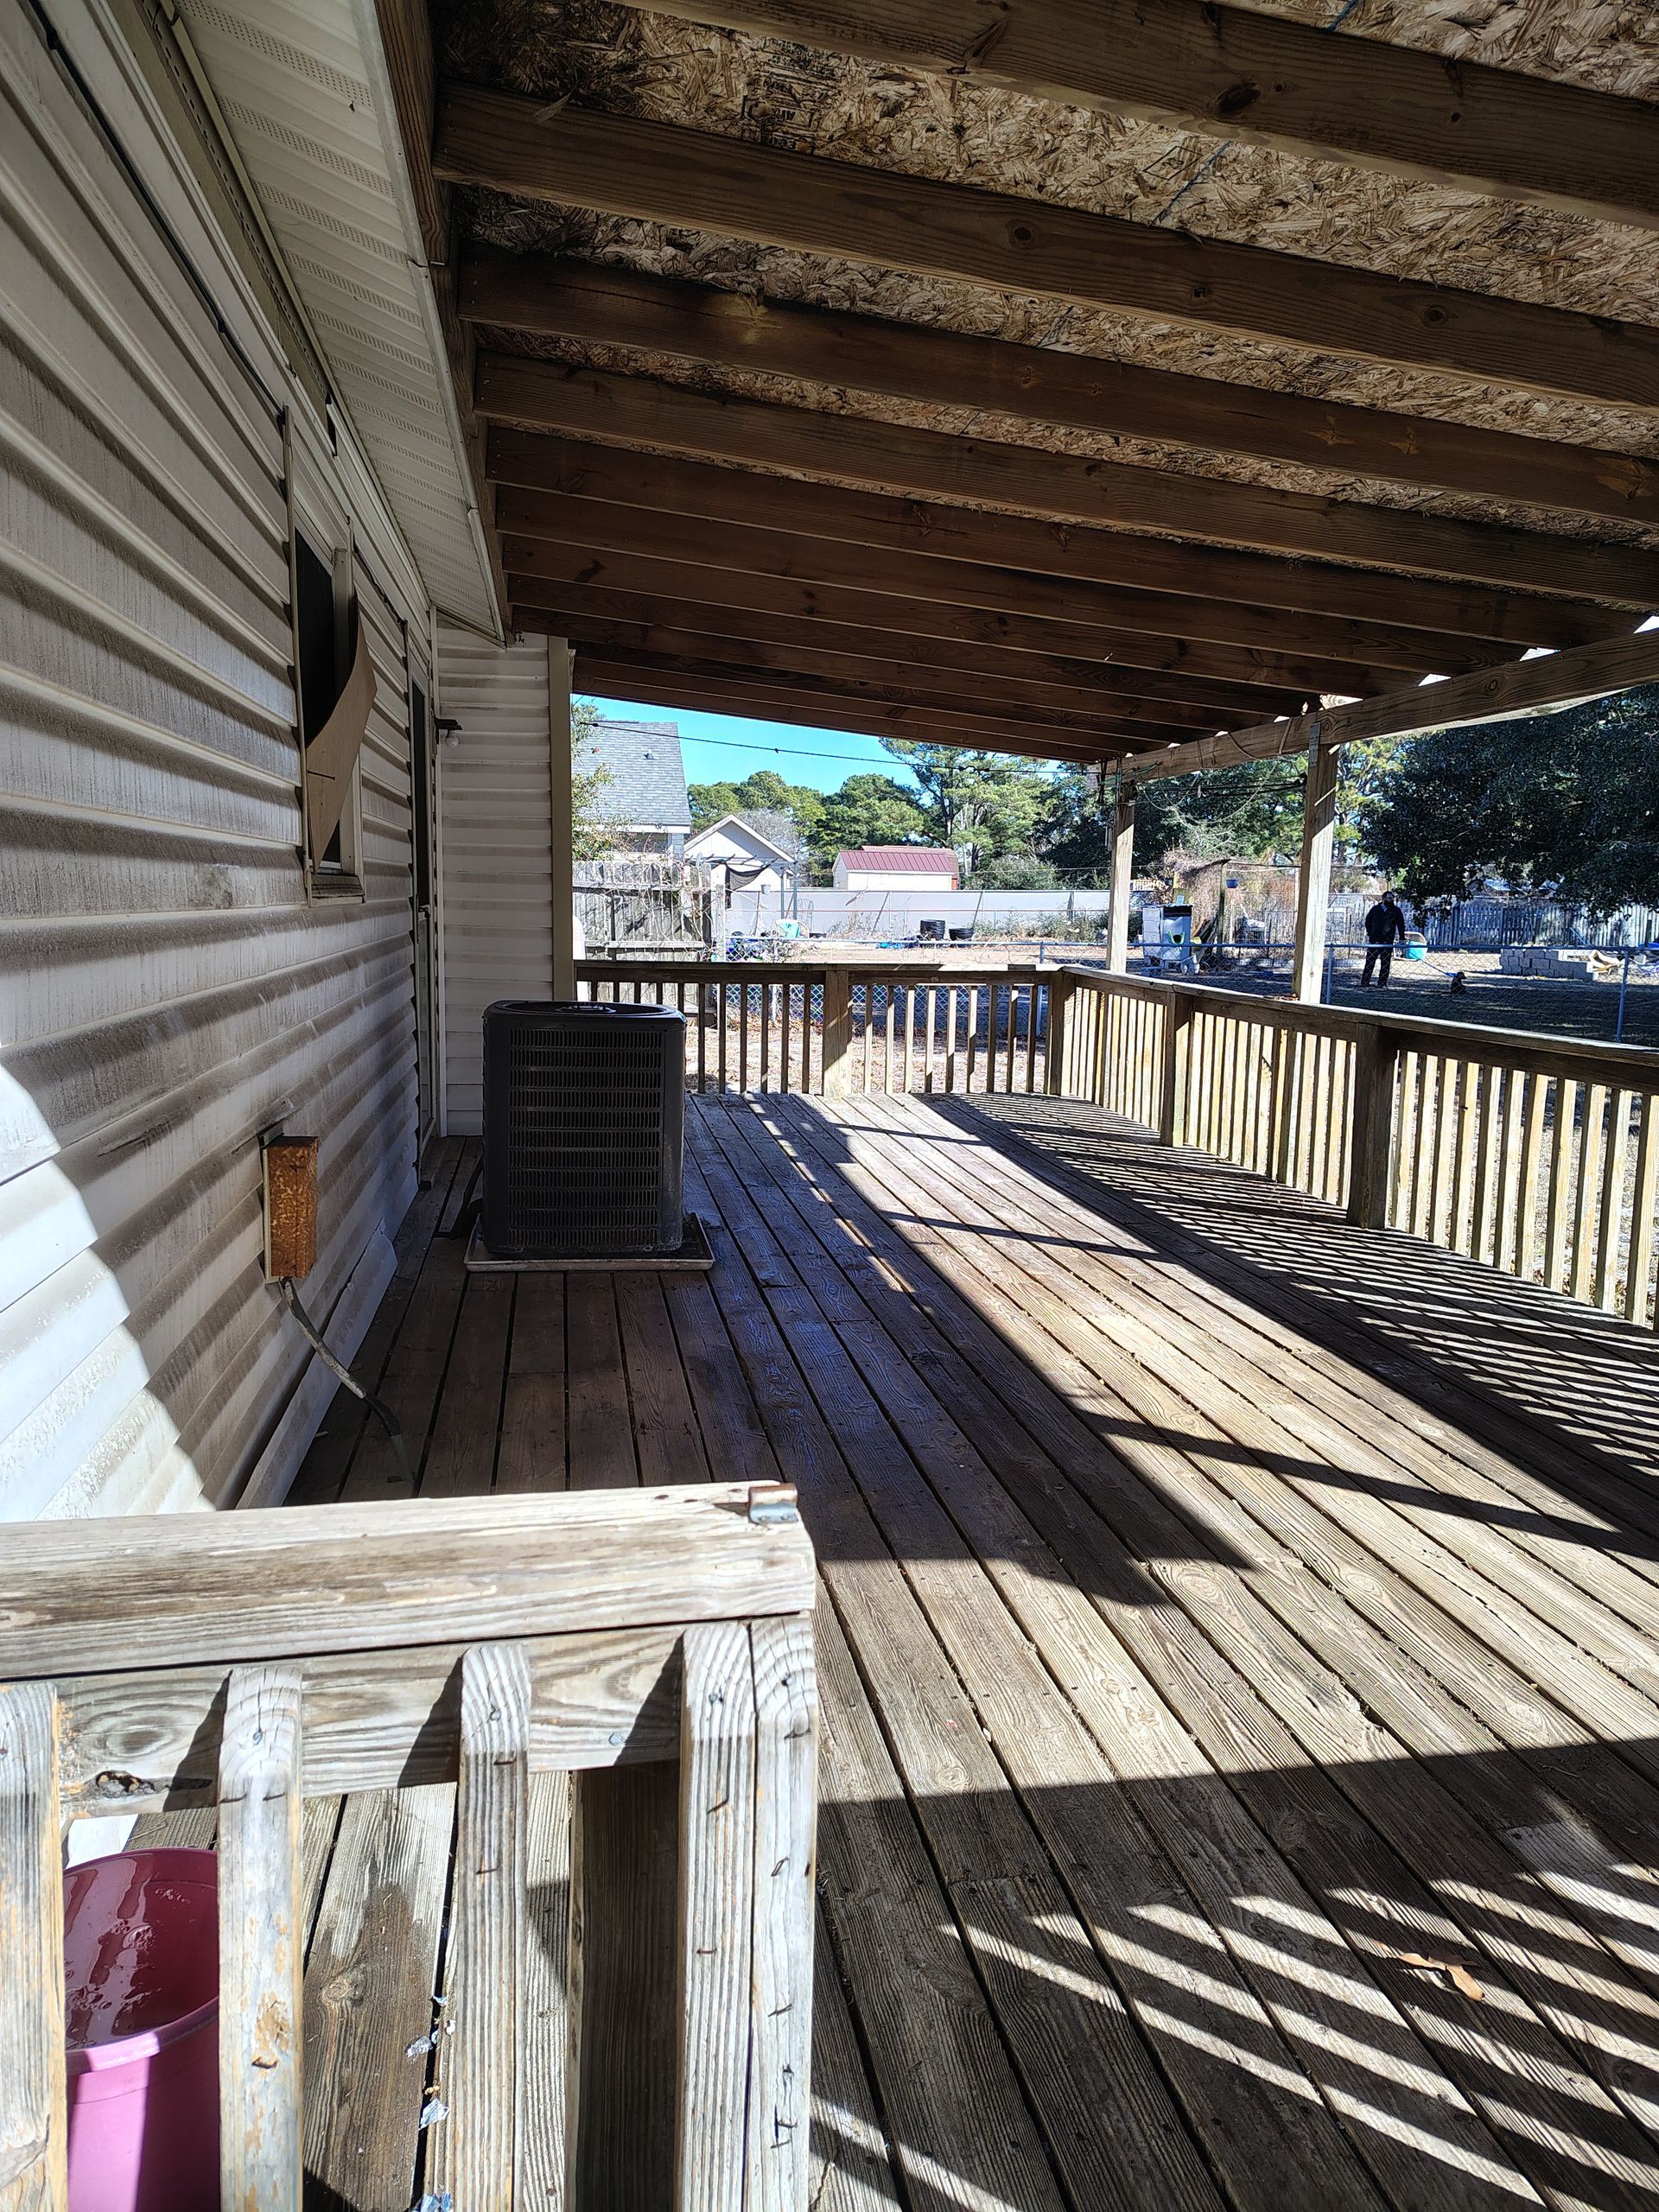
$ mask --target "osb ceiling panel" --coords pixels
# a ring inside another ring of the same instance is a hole
[[[1125,119],[645,14],[597,0],[460,0],[442,30],[448,70],[459,77],[689,127],[1417,279],[1643,322],[1659,320],[1659,235]],[[1396,408],[1634,452],[1659,453],[1659,425],[1630,412],[997,292],[671,227],[464,194],[463,219],[474,237],[517,250],[551,248],[789,301],[811,302],[1363,404]],[[1365,0],[1343,12],[1332,0],[1283,0],[1267,11],[1331,25],[1336,36],[1371,35],[1637,97],[1659,98],[1659,11],[1601,0]],[[1362,480],[976,417],[976,433],[1396,505],[1421,496]],[[854,394],[808,392],[634,355],[632,363],[709,388],[791,398],[943,428],[963,427],[956,415]],[[1619,526],[1440,496],[1438,510],[1618,537]],[[599,358],[562,346],[565,359]]]

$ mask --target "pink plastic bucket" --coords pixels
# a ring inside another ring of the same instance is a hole
[[[68,1870],[65,1875],[69,2212],[219,2212],[218,1947],[215,1853],[207,1850],[159,1849],[113,1854]]]

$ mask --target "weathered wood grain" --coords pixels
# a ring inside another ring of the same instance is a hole
[[[747,2099],[747,2192],[745,2202],[757,2212],[794,2212],[807,2201],[811,2106],[811,2030],[816,1876],[817,1701],[811,1617],[758,1624],[751,1632],[756,1732],[754,1818],[752,2031]]]
[[[59,1712],[51,1683],[0,1688],[0,1956],[5,1962],[0,1975],[0,2205],[5,2212],[66,2212],[67,2195],[62,1885],[58,1850],[61,1823],[58,1793]]]
[[[755,1685],[748,1630],[737,1624],[688,1630],[684,1646],[681,1769],[681,1892],[677,2066],[678,2087],[674,2200],[677,2212],[744,2212],[748,2143],[746,2120],[755,1996],[753,1980],[757,1780]]]
[[[458,1619],[473,1633],[526,1636],[680,1620],[798,1611],[811,1592],[810,1552],[798,1529],[750,1523],[741,1484],[647,1491],[297,1508],[269,1513],[146,1516],[20,1526],[10,1533],[0,1571],[0,1673],[29,1676],[280,1656],[448,1643]]]
[[[459,2212],[509,2212],[519,2202],[518,2106],[529,1930],[528,1904],[530,1675],[522,1649],[513,1643],[472,1647],[462,1662],[461,1757],[448,1986],[454,2036],[447,2037],[440,2079],[448,2113],[434,2129],[434,2179],[438,2189],[452,2190]]]
[[[302,1683],[291,1670],[264,1667],[236,1669],[229,1679],[219,1766],[219,2074],[222,2198],[227,2212],[300,2212],[302,2183],[302,2103],[303,1917],[301,1843]]]

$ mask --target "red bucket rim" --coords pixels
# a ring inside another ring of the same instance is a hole
[[[109,2070],[156,2056],[216,2018],[219,2008],[218,1993],[202,2004],[162,2027],[84,2045],[66,2043],[66,2070],[70,2076]],[[165,1872],[170,1864],[179,1874],[207,1872],[217,1889],[217,1853],[212,1849],[187,1847],[157,1847],[104,1854],[67,1870],[67,1875],[117,1862],[145,1862]]]

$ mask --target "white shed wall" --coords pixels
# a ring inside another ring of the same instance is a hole
[[[553,944],[550,652],[547,639],[501,648],[463,630],[442,627],[438,636],[438,713],[461,725],[455,742],[440,747],[438,798],[443,870],[442,945],[446,1130],[476,1135],[482,1127],[482,1015],[486,1007],[500,997],[551,997]]]
[[[394,609],[359,575],[381,691],[364,766],[365,899],[309,902],[301,861],[281,431],[270,402],[291,399],[283,363],[254,346],[232,267],[203,265],[203,232],[193,238],[195,273],[243,335],[245,368],[15,0],[0,0],[0,958],[6,979],[0,1070],[0,1517],[171,1510],[274,1499],[287,1484],[334,1387],[263,1280],[258,1132],[274,1123],[322,1138],[320,1259],[304,1294],[337,1351],[349,1357],[391,1273],[391,1233],[415,1188],[408,754],[401,624],[425,607]],[[116,65],[92,52],[96,16],[66,9],[88,79],[117,81]],[[164,207],[163,150],[135,142],[129,153]],[[304,425],[314,467],[330,469],[327,430]]]

